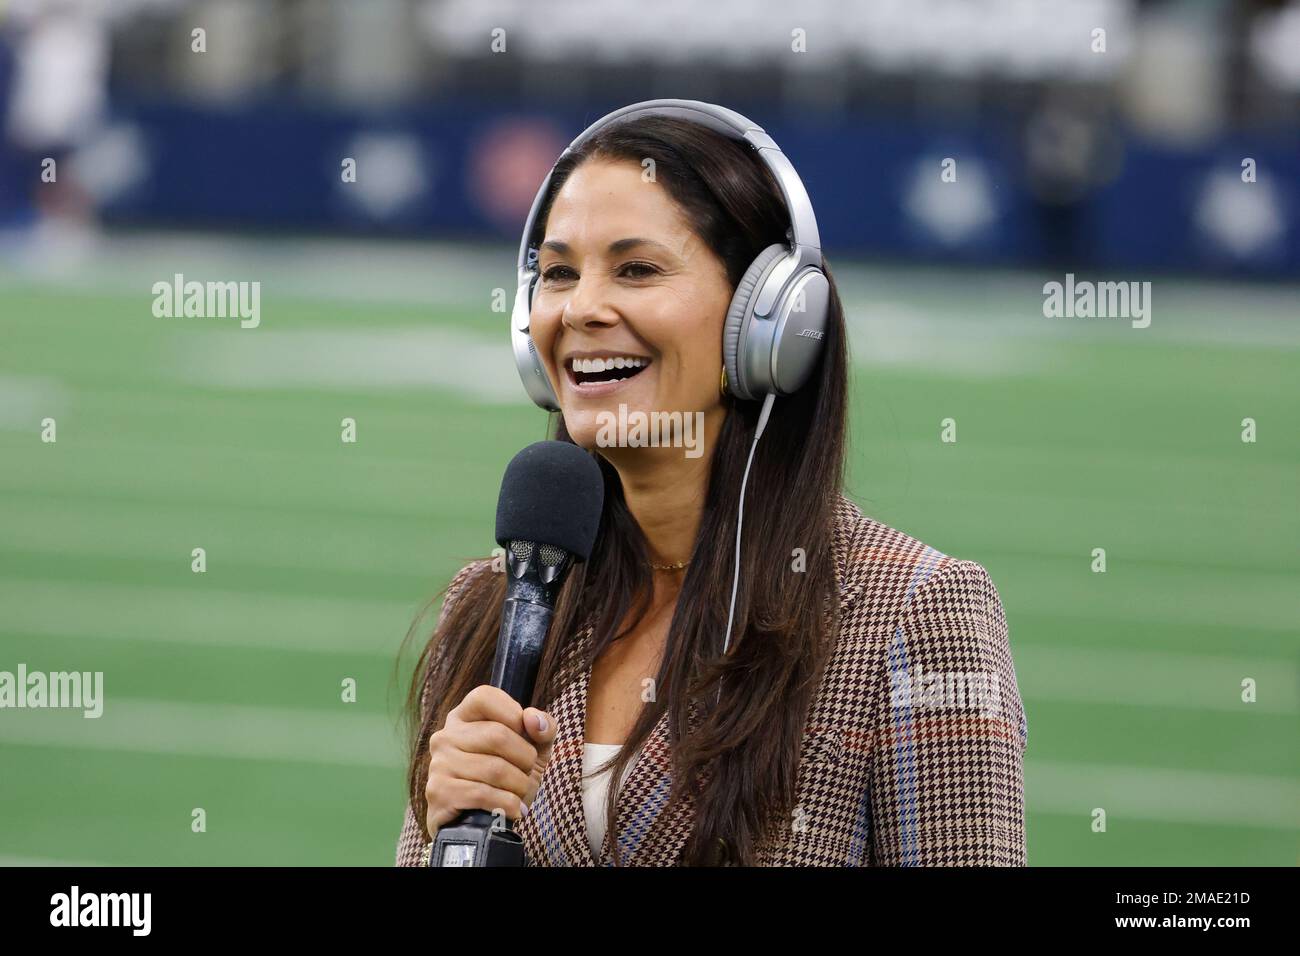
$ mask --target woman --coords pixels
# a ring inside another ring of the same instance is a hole
[[[528,247],[538,249],[537,283],[527,310],[529,333],[557,406],[556,435],[596,454],[606,485],[601,531],[590,561],[575,568],[563,587],[531,707],[523,708],[488,683],[505,579],[485,558],[457,573],[411,685],[410,801],[397,852],[399,866],[425,863],[431,834],[469,807],[499,811],[517,824],[531,865],[1024,865],[1022,761],[1026,729],[998,593],[981,565],[952,558],[865,516],[841,494],[847,376],[844,315],[830,270],[824,337],[810,380],[772,405],[761,440],[751,450],[763,403],[736,397],[724,369],[724,325],[734,293],[751,264],[792,227],[779,180],[750,145],[682,116],[646,115],[605,126],[561,159],[550,178]],[[628,416],[656,411],[701,413],[704,453],[610,441],[607,425],[622,403]],[[743,537],[733,613],[733,551],[747,458],[753,450],[744,493]]]

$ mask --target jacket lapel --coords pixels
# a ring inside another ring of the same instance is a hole
[[[561,692],[548,709],[557,722],[557,731],[551,759],[529,813],[517,827],[532,863],[555,866],[596,866],[587,841],[581,791],[581,780],[585,732],[586,702],[590,673],[590,667],[584,667]],[[574,640],[575,651],[585,656],[591,633],[590,624],[584,626]]]
[[[607,866],[612,865],[616,854],[619,866],[676,866],[693,827],[694,801],[689,793],[674,803],[668,804],[668,796],[673,782],[669,739],[669,718],[666,711],[660,717],[628,772],[616,801],[616,834],[605,833],[600,863]],[[691,708],[691,725],[696,724],[696,708]]]
[[[529,814],[518,826],[532,862],[560,866],[612,866],[616,852],[621,866],[676,866],[693,828],[695,799],[689,792],[670,806],[667,801],[672,782],[668,715],[663,713],[624,779],[616,798],[616,833],[606,833],[598,861],[589,850],[582,798],[582,776],[590,666],[583,664],[549,709],[557,722],[557,734],[551,760]],[[833,548],[841,609],[845,608],[863,585],[846,586],[847,572],[857,537],[848,531],[857,528],[860,512],[843,496],[837,501]],[[590,651],[592,624],[586,623],[574,638],[574,651],[586,662]],[[698,723],[698,708],[692,705],[690,716],[691,729]]]
[[[666,806],[672,780],[667,713],[662,715],[626,774],[616,798],[616,834],[606,832],[599,861],[591,854],[582,799],[582,779],[587,703],[591,666],[582,666],[549,708],[558,725],[550,763],[528,816],[516,827],[525,840],[531,862],[560,866],[612,866],[616,851],[621,865],[674,866],[690,835],[693,818],[693,801],[689,796],[673,805]],[[589,625],[580,630],[574,649],[586,659],[592,631]]]

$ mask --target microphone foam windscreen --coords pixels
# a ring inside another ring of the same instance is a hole
[[[575,444],[558,441],[541,441],[524,448],[508,464],[502,482],[496,517],[496,541],[507,548],[510,541],[521,540],[556,546],[585,560],[589,557],[597,536],[603,505],[604,484],[600,469],[593,456]]]

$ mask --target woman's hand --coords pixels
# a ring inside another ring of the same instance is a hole
[[[537,708],[523,708],[502,689],[482,684],[470,691],[456,708],[449,712],[442,728],[430,736],[428,778],[425,791],[428,808],[425,822],[432,838],[439,828],[453,821],[463,810],[476,809],[503,813],[508,819],[517,820],[528,810],[540,786],[542,775],[549,763],[556,731],[555,719]]]

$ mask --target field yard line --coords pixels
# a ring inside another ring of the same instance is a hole
[[[514,292],[516,247],[503,242],[468,243],[460,240],[380,241],[335,237],[275,238],[159,231],[124,233],[106,231],[90,259],[46,276],[21,274],[0,264],[0,290],[48,287],[135,296],[148,303],[152,283],[177,271],[198,279],[245,277],[263,281],[264,298],[355,303],[359,309],[381,305],[457,308],[482,312],[494,288]],[[982,268],[872,262],[833,256],[836,280],[851,329],[898,337],[918,337],[911,321],[920,317],[940,330],[980,328],[986,335],[1021,340],[1095,341],[1105,334],[1181,343],[1186,342],[1262,348],[1300,346],[1300,330],[1284,320],[1291,310],[1295,287],[1183,276],[1153,283],[1158,304],[1151,330],[1131,331],[1127,322],[1113,326],[1092,320],[1045,319],[1042,314],[1044,281],[1063,279],[1060,272],[1042,269]]]
[[[1293,476],[1296,461],[1233,456],[1238,447],[1229,444],[1196,452],[1180,449],[1119,447],[1099,441],[1050,446],[987,438],[965,441],[959,453],[971,468],[983,463],[1013,471],[1022,463],[1041,468],[1047,465],[1065,475],[1080,470],[1087,474],[1098,469],[1098,450],[1105,448],[1105,474],[1128,483],[1123,490],[1137,498],[1146,490],[1140,483],[1147,472],[1159,474],[1217,468],[1227,472],[1238,470],[1256,480],[1264,473],[1281,483]],[[97,454],[114,459],[141,454],[156,455],[161,447],[175,454],[187,452],[266,464],[337,465],[342,448],[336,419],[330,417],[312,430],[319,441],[312,445],[286,447],[278,430],[240,432],[228,442],[163,440],[150,426],[140,425],[134,434],[118,425],[107,436],[86,431],[82,424],[74,439],[78,453]],[[941,447],[936,438],[900,436],[887,438],[913,465],[933,463],[951,467],[949,459],[955,452]],[[382,451],[357,443],[367,466],[376,464],[427,470],[437,468],[446,449],[424,449],[411,456]],[[19,430],[33,436],[29,449],[36,453],[50,453],[40,445],[34,420],[24,419]],[[148,404],[142,402],[113,403],[120,412]],[[478,403],[468,397],[461,404],[468,415]],[[285,419],[285,427],[302,427],[302,419]],[[1250,501],[1233,501],[1234,508],[1249,507]],[[1111,500],[1108,493],[1081,499]],[[82,398],[94,398],[95,389],[86,389]],[[1077,494],[1077,489],[1065,488],[1052,491]],[[514,402],[526,418],[533,413]],[[61,430],[59,448],[69,443]],[[358,422],[358,434],[367,420],[363,415]],[[136,419],[125,413],[121,418],[128,423]],[[418,416],[402,413],[412,423]],[[385,425],[389,436],[398,430]],[[1026,486],[1024,492],[1031,495],[1036,489]],[[540,411],[534,419],[544,425]],[[1152,493],[1153,502],[1164,500]]]
[[[196,587],[164,587],[74,582],[45,579],[0,579],[0,607],[6,609],[0,631],[53,636],[81,636],[102,640],[117,638],[228,648],[265,648],[310,652],[394,654],[423,601],[396,602],[322,596],[302,596]]]
[[[188,559],[190,544],[199,542],[212,554],[219,549],[242,556],[257,552],[250,560],[258,567],[306,571],[374,572],[417,577],[427,570],[430,552],[447,540],[428,529],[458,526],[472,518],[471,508],[453,516],[440,506],[432,521],[424,515],[403,520],[400,516],[340,514],[325,522],[317,514],[286,511],[268,519],[265,508],[251,509],[239,504],[173,503],[145,505],[133,500],[30,497],[19,506],[11,501],[0,507],[0,554],[16,552],[87,558],[173,560],[179,552]],[[1026,552],[993,540],[980,550],[980,559],[1054,561],[1063,573],[1070,563],[1085,566],[1092,558],[1069,541],[1024,541],[1033,548]],[[1141,542],[1144,548],[1164,548],[1162,552],[1131,553],[1111,545],[1132,568],[1164,567],[1196,574],[1206,570],[1205,564],[1187,560],[1188,548],[1162,539]],[[1274,573],[1280,566],[1266,562],[1257,546],[1250,556],[1260,562],[1222,561],[1222,568],[1230,574]],[[1287,523],[1280,520],[1269,529],[1280,534],[1276,549],[1280,558]],[[486,505],[479,510],[483,526],[489,533],[491,514]],[[485,532],[480,546],[485,554],[495,544]],[[985,495],[971,495],[970,501],[987,502]],[[1032,512],[1027,506],[1019,511],[1022,520]],[[1223,558],[1222,539],[1216,557]]]
[[[294,517],[313,516],[324,521],[337,516],[346,520],[372,518],[378,522],[402,521],[425,522],[443,517],[434,498],[441,490],[432,486],[419,502],[394,501],[394,493],[373,492],[363,500],[338,492],[330,499],[319,498],[305,501],[302,493],[296,498],[259,497],[265,486],[258,485],[242,497],[239,489],[222,494],[213,479],[213,491],[163,484],[144,489],[138,483],[130,488],[125,478],[117,488],[106,489],[101,485],[89,487],[74,474],[46,476],[52,480],[39,487],[5,485],[0,477],[0,502],[4,501],[5,495],[48,500],[68,500],[97,503],[110,507],[122,502],[132,505],[155,503],[164,508],[189,508],[258,513],[273,516],[287,512]]]
[[[1019,563],[1013,584],[1000,575],[997,586],[1009,616],[1020,612],[1083,618],[1113,633],[1128,633],[1135,642],[1142,640],[1141,630],[1147,625],[1178,625],[1221,628],[1225,648],[1243,628],[1286,632],[1294,630],[1298,608],[1293,573],[1284,568],[1265,574],[1244,569],[1231,575],[1218,568],[1212,574],[1197,574],[1194,569],[1171,569],[1137,563],[1122,573],[1113,565],[1105,575],[1079,571],[1070,576],[1050,567]]]
[[[9,430],[36,434],[40,423],[45,416],[60,418],[71,404],[73,388],[56,378],[0,373],[0,430]]]
[[[267,540],[273,545],[284,538],[257,538],[257,555],[249,557],[249,564],[259,569],[280,572],[340,573],[418,578],[427,574],[430,542],[421,548],[417,542],[385,551],[366,552],[364,541],[355,541],[344,547],[336,547],[337,542],[302,535],[285,549],[293,554],[267,555]],[[163,561],[175,557],[175,548],[170,553],[162,543],[139,536],[135,539],[119,538],[114,539],[60,538],[57,524],[44,530],[8,527],[4,531],[4,547],[0,549],[0,556],[9,553],[37,554],[66,559],[94,559],[115,562],[125,559]],[[215,551],[214,534],[203,534],[203,544],[210,554]]]
[[[118,431],[105,436],[81,432],[72,443],[62,436],[57,444],[60,448],[73,446],[79,456],[99,456],[112,462],[153,460],[161,466],[160,452],[187,463],[193,458],[202,456],[221,461],[225,467],[235,467],[239,464],[299,467],[305,475],[323,468],[353,467],[358,469],[383,467],[431,474],[440,465],[439,452],[431,449],[419,455],[397,455],[377,452],[370,447],[351,458],[340,457],[354,453],[340,441],[340,431],[332,420],[319,430],[320,442],[310,451],[302,447],[286,450],[282,444],[269,440],[259,445],[177,441],[142,431],[135,437]],[[35,454],[48,454],[34,437],[29,449]],[[32,431],[29,423],[25,430]]]
[[[375,714],[352,714],[220,704],[186,704],[155,700],[110,698],[100,719],[90,720],[70,711],[13,711],[0,724],[0,741],[31,746],[85,748],[184,756],[287,761],[391,769],[400,768],[400,746],[390,721]],[[1105,808],[1112,828],[1132,819],[1165,822],[1292,829],[1300,826],[1300,785],[1286,778],[1149,767],[1039,761],[1025,762],[1026,802],[1030,811],[1078,815],[1083,827],[1094,807]]]
[[[276,392],[309,389],[373,390],[414,389],[451,390],[464,400],[524,407],[525,395],[517,372],[509,359],[506,316],[501,315],[496,335],[479,334],[452,328],[371,328],[361,331],[256,330],[252,335],[209,334],[174,337],[172,360],[157,372],[181,384]]]
[[[969,467],[985,463],[1014,471],[1022,462],[1040,469],[1051,468],[1063,475],[1104,475],[1126,482],[1125,491],[1130,494],[1151,490],[1142,486],[1148,472],[1161,477],[1173,468],[1219,468],[1226,472],[1239,471],[1255,477],[1268,471],[1280,482],[1294,477],[1295,457],[1285,460],[1276,458],[1261,460],[1248,451],[1236,456],[1237,448],[1225,441],[1221,447],[1204,449],[1202,453],[1189,452],[1185,449],[1118,447],[1100,440],[1094,442],[1083,440],[1067,445],[1035,445],[998,439],[967,441],[959,452]],[[899,437],[898,442],[913,464],[919,463],[951,466],[948,461],[956,451],[945,450],[936,439],[937,437]],[[1104,461],[1098,458],[1098,451],[1104,451]]]
[[[103,641],[120,639],[227,648],[285,649],[304,652],[396,654],[396,647],[422,605],[422,599],[409,602],[268,593],[192,585],[177,587],[114,584],[41,578],[0,580],[0,606],[7,608],[2,631]],[[1292,662],[1246,655],[1227,656],[1052,645],[1014,640],[1013,647],[1022,692],[1027,698],[1235,712],[1240,713],[1294,714],[1298,709]],[[1258,703],[1240,703],[1240,681],[1247,676],[1258,681]]]
[[[227,704],[198,704],[150,699],[118,699],[108,695],[101,718],[87,720],[80,711],[54,710],[6,710],[0,722],[0,742],[35,747],[62,747],[186,756],[279,761],[391,769],[400,768],[402,748],[394,722],[382,716],[350,709],[350,705],[339,703],[337,712]]]
[[[1133,651],[1124,649],[1053,645],[1017,644],[1012,649],[1021,696],[1030,699],[1231,712],[1246,718],[1255,714],[1292,715],[1299,711],[1295,661],[1244,656],[1230,657],[1177,652]],[[1256,680],[1258,699],[1254,704],[1241,701],[1241,680],[1248,677]]]
[[[1025,760],[1025,799],[1029,810],[1078,816],[1080,832],[1086,834],[1094,807],[1106,810],[1108,829],[1122,833],[1128,821],[1255,827],[1293,831],[1300,827],[1300,785],[1292,778],[1132,766]]]
[[[1209,456],[1120,450],[1108,452],[1108,475],[1134,475],[1155,471],[1182,474],[1249,477],[1257,492],[1262,480],[1270,494],[1267,500],[1235,499],[1226,506],[1198,486],[1185,489],[1187,502],[1171,496],[1168,488],[1117,488],[1100,485],[1091,494],[1078,487],[1060,488],[1047,495],[1030,486],[1011,493],[993,478],[1019,462],[1041,465],[1041,455],[1022,445],[990,441],[966,452],[973,469],[985,463],[994,470],[988,485],[973,484],[963,489],[963,500],[1020,512],[1027,507],[1056,512],[1063,508],[1103,507],[1114,513],[1239,521],[1244,515],[1256,520],[1278,521],[1284,530],[1300,526],[1279,513],[1272,499],[1286,492],[1295,466],[1283,461],[1239,463]],[[168,441],[160,445],[157,435],[77,435],[74,447],[78,467],[84,471],[103,461],[109,474],[125,474],[123,462],[152,461],[152,470],[146,475],[131,472],[133,492],[142,479],[157,487],[173,490],[181,476],[190,483],[201,462],[225,475],[276,468],[284,475],[299,476],[340,472],[361,477],[381,469],[389,483],[402,486],[404,501],[410,509],[428,498],[428,480],[440,471],[437,454],[406,455],[377,452],[370,447],[340,455],[336,431],[322,431],[320,446],[290,450],[268,444],[252,446]],[[44,491],[50,486],[49,458],[32,457],[30,469],[23,469],[24,458],[0,476],[0,489],[22,493]],[[888,505],[896,509],[902,503],[947,506],[953,501],[909,482],[906,487],[888,493]],[[1053,469],[1095,468],[1095,449],[1054,449]],[[902,440],[903,452],[912,469],[926,468],[934,452],[930,441]],[[239,481],[220,480],[205,473],[203,487],[227,489],[233,495],[241,492]],[[292,508],[295,484],[288,480],[275,498]],[[53,453],[36,445],[31,454],[48,456]],[[347,500],[349,508],[357,505],[355,497]],[[874,510],[869,499],[863,509]]]
[[[112,866],[116,864],[94,861],[61,859],[42,857],[29,857],[0,855],[0,867],[74,867],[78,868]]]
[[[494,288],[515,289],[515,249],[504,243],[478,244],[461,241],[376,240],[298,236],[291,240],[232,234],[200,234],[189,232],[104,232],[92,258],[47,275],[16,272],[0,261],[0,290],[51,286],[85,295],[139,296],[148,305],[153,282],[170,279],[175,271],[201,281],[239,276],[262,282],[265,301],[290,297],[301,300],[352,303],[361,308],[378,306],[480,308]]]

